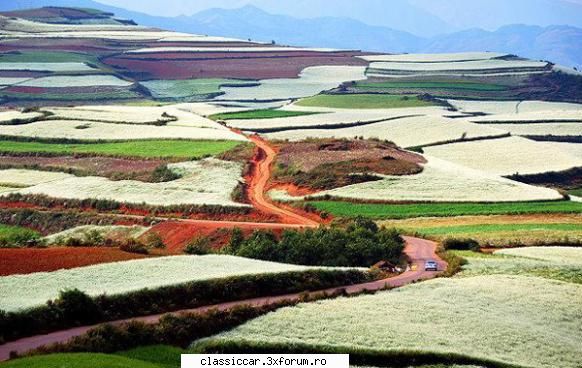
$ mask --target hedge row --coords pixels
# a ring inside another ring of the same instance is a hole
[[[36,335],[85,325],[194,308],[226,302],[268,296],[282,295],[310,290],[318,290],[340,286],[358,284],[373,280],[372,274],[356,270],[310,270],[310,271],[240,276],[221,279],[198,281],[153,289],[146,289],[119,295],[103,295],[92,298],[77,290],[64,291],[56,301],[49,301],[46,305],[18,312],[0,312],[0,343],[28,336]]]
[[[144,211],[152,215],[168,213],[172,214],[179,213],[183,215],[187,215],[200,213],[216,215],[234,214],[243,215],[249,214],[252,209],[251,207],[222,206],[218,205],[182,205],[160,206],[149,205],[144,203],[140,204],[126,203],[112,200],[100,199],[64,199],[51,197],[44,195],[37,195],[14,193],[9,193],[3,197],[3,201],[12,202],[24,202],[47,208],[52,208],[56,207],[68,209],[94,209],[100,211],[116,211],[124,209]]]

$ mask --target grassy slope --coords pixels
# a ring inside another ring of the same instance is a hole
[[[413,96],[385,95],[386,94],[354,94],[352,95],[319,95],[303,99],[296,103],[301,106],[311,106],[337,108],[356,108],[365,109],[388,108],[397,108],[420,107],[434,105],[430,102],[421,100],[417,97]]]
[[[29,142],[11,141],[5,140],[0,142],[0,152],[7,153],[35,153],[58,154],[68,155],[77,153],[82,154],[90,154],[108,156],[141,157],[139,158],[179,158],[188,159],[197,158],[209,155],[215,155],[226,151],[240,144],[240,142],[230,141],[198,141],[176,140],[144,140],[114,143],[63,144],[53,143]]]
[[[260,110],[254,110],[238,112],[215,114],[210,116],[209,118],[215,120],[232,120],[236,119],[240,120],[253,119],[264,119],[279,118],[310,115],[318,114],[318,112],[289,111],[284,110],[266,109],[262,109]]]
[[[71,354],[56,354],[18,359],[0,364],[0,368],[163,368],[170,367],[128,358],[123,356],[89,353],[73,353]]]
[[[26,51],[18,53],[8,53],[0,56],[0,62],[20,62],[24,63],[29,62],[58,63],[56,62],[81,62],[98,64],[97,57],[88,54],[60,51]]]
[[[39,233],[33,230],[27,228],[16,226],[12,226],[0,224],[0,246],[5,246],[3,245],[11,246],[11,243],[17,243],[25,239],[29,239],[34,237],[38,237]]]
[[[582,213],[582,203],[565,201],[545,202],[494,203],[487,204],[477,203],[433,203],[411,204],[362,204],[337,201],[315,201],[310,203],[319,209],[337,216],[351,217],[360,215],[376,219],[403,218],[422,217],[432,216],[436,217],[449,216],[476,215],[513,214],[554,213]]]

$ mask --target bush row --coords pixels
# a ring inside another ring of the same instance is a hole
[[[57,233],[73,227],[84,225],[114,225],[121,222],[135,224],[141,224],[145,226],[150,226],[158,222],[153,219],[145,217],[140,220],[130,217],[101,215],[89,213],[65,212],[45,212],[26,209],[0,209],[0,223],[16,226],[20,226],[32,228],[44,234]]]
[[[244,215],[250,213],[252,207],[244,207],[212,205],[181,205],[161,206],[149,205],[144,203],[140,204],[126,203],[112,200],[100,199],[64,199],[51,197],[44,195],[37,195],[14,193],[10,193],[2,198],[4,201],[13,202],[24,202],[47,208],[51,208],[58,207],[68,209],[94,209],[98,211],[116,211],[124,209],[132,210],[145,211],[153,216],[170,213],[171,214],[179,213],[183,215],[188,215],[200,213],[215,215],[224,215],[233,214]]]
[[[55,301],[49,301],[46,305],[17,312],[0,312],[0,343],[28,336],[37,335],[74,327],[134,317],[175,311],[231,301],[249,299],[264,296],[282,295],[310,290],[319,290],[333,287],[363,283],[374,279],[371,273],[354,270],[310,270],[301,272],[288,272],[275,274],[248,275],[219,279],[198,281],[152,289],[146,289],[118,295],[103,295],[92,298],[77,290],[63,291]]]
[[[400,262],[404,246],[404,241],[397,231],[393,229],[380,228],[372,221],[361,217],[350,221],[346,224],[334,224],[330,227],[323,227],[299,231],[295,230],[285,230],[279,239],[272,231],[264,230],[257,230],[246,239],[240,229],[235,229],[228,244],[219,252],[238,256],[285,263],[320,266],[369,267],[381,260],[385,260],[396,264]],[[185,252],[191,254],[205,254],[213,252],[210,242],[204,238],[197,238],[185,248]]]

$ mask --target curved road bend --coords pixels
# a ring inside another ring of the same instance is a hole
[[[261,228],[284,227],[314,227],[320,225],[315,221],[304,217],[287,209],[277,207],[265,197],[265,189],[270,177],[270,170],[276,154],[275,150],[259,137],[253,136],[249,138],[266,154],[258,163],[251,179],[249,195],[252,204],[263,211],[281,216],[282,220],[291,223],[275,224],[196,220],[177,220],[185,222],[207,225],[236,226],[255,226]],[[386,287],[399,287],[415,281],[427,279],[435,277],[439,272],[432,272],[424,271],[424,262],[429,259],[436,260],[439,264],[439,269],[444,270],[448,265],[436,255],[436,243],[428,240],[410,237],[404,237],[406,244],[404,252],[411,261],[411,269],[397,276],[382,280],[361,284],[316,291],[309,293],[323,292],[336,292],[344,289],[349,295],[367,290],[373,291],[382,289]],[[79,327],[20,339],[0,346],[0,362],[9,359],[10,352],[14,351],[21,354],[44,345],[67,341],[73,337],[81,335],[98,325]],[[277,303],[283,300],[299,300],[304,293],[295,293],[281,296],[264,297],[230,302],[173,312],[171,314],[194,313],[199,313],[212,309],[225,310],[242,305],[259,306]],[[109,322],[113,324],[120,324],[130,321],[141,321],[147,323],[156,323],[163,314],[159,314]]]
[[[366,290],[374,291],[389,287],[399,287],[420,280],[434,278],[439,272],[424,271],[424,262],[429,259],[436,260],[439,264],[439,269],[444,270],[447,265],[435,254],[436,248],[436,243],[427,240],[409,237],[405,237],[406,244],[404,252],[410,259],[412,263],[411,269],[397,276],[382,280],[344,287],[337,287],[308,293],[313,294],[325,291],[329,293],[344,290],[349,294],[359,293]],[[83,334],[99,325],[79,327],[55,332],[44,335],[39,335],[20,339],[0,346],[0,361],[8,360],[11,350],[21,354],[33,349],[49,344],[67,341],[72,338]],[[201,313],[211,309],[226,310],[242,305],[255,306],[261,306],[273,304],[286,300],[299,300],[305,293],[295,293],[285,295],[269,297],[262,297],[244,300],[223,303],[191,309],[172,312],[170,314]],[[113,324],[121,324],[131,321],[140,321],[146,323],[157,323],[163,314],[153,315],[109,322]]]
[[[255,135],[248,137],[258,148],[264,155],[260,161],[256,163],[249,185],[249,199],[254,207],[266,213],[278,215],[284,223],[298,224],[304,227],[318,227],[320,224],[316,221],[312,220],[294,212],[277,206],[270,201],[266,196],[266,187],[270,178],[272,166],[276,156],[276,152],[268,143],[258,136]]]

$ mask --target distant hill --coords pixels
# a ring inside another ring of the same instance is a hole
[[[479,29],[471,29],[430,38],[416,36],[411,33],[381,26],[373,26],[346,17],[330,17],[301,19],[289,16],[271,14],[253,6],[247,6],[235,9],[209,9],[190,16],[168,17],[158,17],[101,4],[91,0],[21,0],[17,3],[0,3],[0,10],[44,6],[70,6],[95,8],[114,13],[120,18],[133,19],[136,23],[176,31],[234,37],[264,41],[274,40],[281,44],[356,49],[385,52],[451,52],[485,50],[511,53],[534,59],[545,59],[565,66],[582,68],[582,29],[570,26],[550,26],[546,27],[519,25],[506,26],[492,32]]]

